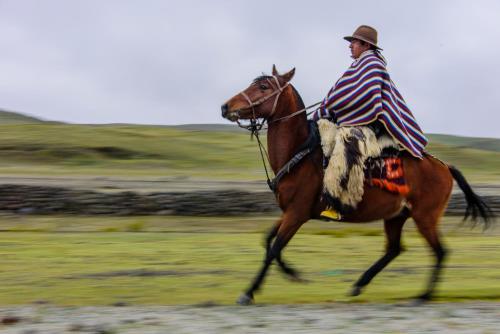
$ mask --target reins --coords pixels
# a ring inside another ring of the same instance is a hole
[[[308,110],[321,104],[323,102],[321,101],[316,103],[299,110],[289,115],[281,117],[282,118],[275,119],[267,122],[268,125],[273,123],[276,122],[288,119],[296,116]],[[314,110],[306,114],[308,116],[315,112],[318,109],[314,109]]]
[[[322,103],[321,101],[285,116],[269,121],[268,120],[275,112],[279,98],[284,89],[289,86],[289,82],[282,86],[280,86],[279,81],[276,76],[272,76],[278,89],[256,101],[252,102],[248,95],[243,91],[238,94],[242,95],[245,98],[249,105],[244,109],[252,109],[252,117],[249,125],[244,125],[240,123],[238,118],[236,121],[239,127],[249,130],[251,133],[251,138],[255,137],[257,140],[263,166],[265,171],[267,184],[271,190],[275,193],[277,184],[281,178],[287,173],[288,173],[291,167],[290,162],[294,160],[294,165],[300,161],[308,152],[305,154],[301,151],[287,164],[278,172],[272,180],[270,179],[267,164],[271,165],[268,153],[261,141],[259,135],[259,131],[268,128],[270,124],[286,120],[301,114],[312,108],[316,107]],[[255,107],[265,102],[276,95],[271,112],[268,117],[261,119],[263,120],[259,123],[256,116]],[[315,109],[305,115],[308,116],[316,111],[318,109]],[[266,79],[271,86],[273,86],[270,79]],[[263,127],[267,121],[267,128]],[[297,159],[298,155],[301,158]]]

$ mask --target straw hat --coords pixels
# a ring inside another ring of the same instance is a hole
[[[376,48],[380,50],[382,50],[381,48],[377,46],[377,31],[373,28],[369,26],[365,25],[360,25],[355,31],[352,36],[345,36],[344,39],[350,42],[354,39],[357,39],[363,41],[372,45]]]

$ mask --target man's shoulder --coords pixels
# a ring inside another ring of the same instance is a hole
[[[385,69],[386,65],[384,61],[374,53],[368,53],[361,56],[361,57],[357,59],[351,64],[350,69],[355,70],[362,69],[360,68],[365,68],[368,66],[373,66],[383,69],[381,68]]]
[[[361,59],[360,58],[360,63],[361,67],[374,66],[376,66],[384,69],[387,67],[386,66],[385,62],[374,54],[370,54],[368,55],[367,55]]]

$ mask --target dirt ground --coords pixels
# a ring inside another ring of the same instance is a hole
[[[229,180],[225,181],[217,180],[191,179],[176,177],[145,177],[141,178],[135,177],[126,178],[128,177],[78,176],[71,175],[54,177],[44,176],[30,176],[0,175],[0,184],[10,184],[34,186],[48,186],[107,192],[132,191],[137,192],[157,192],[166,191],[185,192],[205,190],[243,190],[252,192],[269,191],[265,180],[257,181],[239,181]]]
[[[255,192],[270,191],[264,179],[257,181],[248,181],[193,179],[174,177],[145,177],[141,178],[135,177],[108,177],[76,176],[72,175],[68,176],[32,176],[0,175],[0,184],[13,184],[33,186],[49,186],[89,190],[108,192],[124,191],[147,192],[156,192],[167,191],[184,192],[206,190],[243,190],[251,192]],[[479,184],[472,184],[475,191],[482,195],[500,195],[500,185],[497,181],[487,184],[483,183]],[[462,192],[455,186],[453,192],[458,193]]]
[[[500,326],[500,303],[475,302],[461,303],[433,303],[417,307],[410,302],[402,302],[397,304],[350,304],[340,303],[316,305],[256,305],[247,307],[206,305],[188,306],[147,306],[141,307],[117,305],[112,307],[55,307],[44,305],[9,307],[0,307],[0,333],[38,334],[45,333],[92,333],[101,334],[124,333],[258,333],[458,333],[498,333]]]

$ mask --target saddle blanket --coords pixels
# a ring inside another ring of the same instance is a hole
[[[393,193],[404,195],[408,195],[409,188],[405,180],[403,166],[401,158],[392,156],[393,157],[377,158],[372,158],[367,160],[365,167],[365,180],[368,185],[378,187]]]

